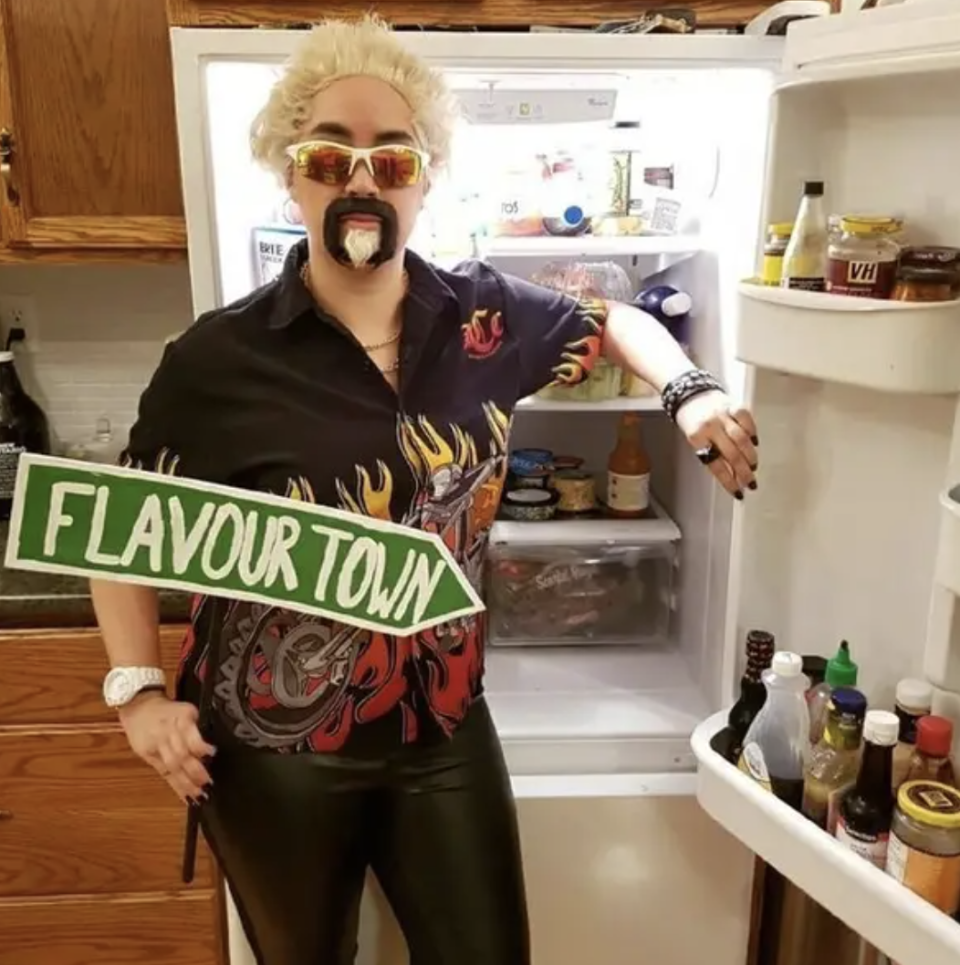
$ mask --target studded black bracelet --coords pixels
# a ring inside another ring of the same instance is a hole
[[[661,401],[664,409],[670,419],[675,421],[677,414],[682,406],[691,399],[698,395],[712,391],[723,391],[723,386],[712,374],[704,370],[696,369],[685,373],[672,380],[666,385],[661,394]]]

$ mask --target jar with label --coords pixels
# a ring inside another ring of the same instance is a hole
[[[892,295],[893,300],[903,302],[940,302],[949,301],[954,298],[955,274],[951,271],[942,269],[906,266],[900,266]]]
[[[955,915],[960,907],[960,792],[946,784],[922,780],[905,783],[900,789],[893,819],[886,863],[886,872],[906,887],[948,915]]]
[[[761,284],[771,286],[780,286],[782,278],[783,260],[794,226],[791,221],[781,223],[773,223],[768,226],[761,271]]]
[[[881,299],[889,299],[895,283],[900,246],[894,238],[902,228],[902,222],[892,217],[844,216],[841,221],[841,237],[830,243],[828,250],[827,279],[827,291],[836,294]]]

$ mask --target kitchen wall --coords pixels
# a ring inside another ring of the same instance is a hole
[[[192,319],[188,269],[185,264],[172,265],[6,266],[0,269],[0,295],[28,295],[33,298],[39,333],[38,345],[21,344],[16,350],[18,371],[29,392],[44,407],[58,442],[73,442],[89,438],[99,417],[108,416],[116,433],[125,435],[136,414],[137,400],[155,368],[167,336],[186,327]]]

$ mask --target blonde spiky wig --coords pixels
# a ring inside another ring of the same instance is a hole
[[[256,117],[251,128],[251,145],[254,159],[286,181],[291,163],[285,152],[286,148],[297,141],[310,113],[312,101],[316,94],[337,80],[358,75],[375,77],[389,84],[407,101],[413,113],[414,132],[422,148],[430,155],[432,171],[441,168],[448,160],[452,133],[457,114],[456,104],[441,74],[404,48],[387,24],[374,14],[355,21],[327,20],[312,29],[286,64],[283,75],[274,85],[266,104]]]

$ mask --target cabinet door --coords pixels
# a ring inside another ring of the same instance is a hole
[[[522,26],[533,24],[568,25],[593,25],[612,20],[628,20],[642,15],[644,11],[675,7],[692,8],[696,13],[699,25],[709,27],[742,25],[771,6],[777,0],[689,0],[681,4],[666,3],[661,0],[382,0],[369,4],[359,4],[354,0],[328,0],[321,4],[314,0],[167,0],[170,23],[184,26],[272,23],[300,23],[317,21],[323,16],[355,16],[360,7],[372,7],[392,22],[423,25],[470,24]]]
[[[116,722],[116,713],[105,706],[102,696],[102,680],[110,667],[99,631],[91,629],[64,631],[10,631],[0,634],[0,643],[5,659],[0,671],[0,727],[19,726],[75,725]],[[171,688],[186,627],[166,626],[160,630],[161,659]]]
[[[164,896],[118,896],[114,898],[53,901],[0,901],[0,965],[205,965],[216,965],[224,960],[219,951],[218,910],[215,894],[210,891]]]
[[[183,888],[180,877],[186,810],[156,772],[133,754],[121,729],[117,725],[103,728],[24,730],[0,730],[0,906],[6,898],[75,895],[101,895],[175,891]],[[213,888],[214,872],[211,856],[201,841],[195,879],[190,891]],[[7,942],[6,928],[0,923],[1,946]]]
[[[0,0],[0,155],[4,179],[0,208],[6,244],[36,248],[183,248],[185,241],[168,30],[163,0]]]

